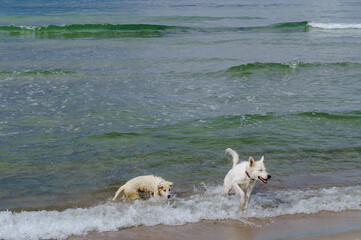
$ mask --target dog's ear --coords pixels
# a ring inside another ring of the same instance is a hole
[[[173,184],[173,182],[169,182],[169,186],[170,188]]]
[[[262,163],[264,160],[264,156],[262,156],[260,160]]]
[[[255,162],[255,161],[251,156],[249,159],[249,166],[252,167],[254,166]]]

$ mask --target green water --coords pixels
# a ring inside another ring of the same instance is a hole
[[[359,3],[336,6],[284,4],[241,4],[228,1],[224,4],[199,2],[192,6],[169,3],[165,5],[147,2],[140,8],[133,2],[110,2],[88,5],[76,4],[74,11],[66,0],[63,6],[51,2],[43,8],[39,5],[8,3],[0,12],[0,172],[0,209],[34,209],[63,208],[95,204],[109,199],[120,184],[135,176],[153,173],[175,182],[175,191],[182,196],[187,189],[204,182],[218,187],[231,166],[231,160],[223,153],[228,146],[239,152],[243,161],[251,155],[257,159],[264,155],[268,171],[272,174],[272,182],[263,188],[313,187],[360,184],[361,122],[360,96],[361,84],[361,32],[359,28],[334,29],[328,30],[311,26],[313,22],[331,23],[359,23]],[[304,178],[305,173],[325,176],[321,182],[319,178]],[[326,15],[315,14],[315,8]],[[331,9],[329,14],[324,13],[324,8]],[[290,14],[295,9],[301,10],[296,14]]]

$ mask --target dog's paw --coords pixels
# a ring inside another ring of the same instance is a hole
[[[247,207],[245,206],[240,206],[240,209],[239,210],[241,214],[246,215],[247,213]]]
[[[247,215],[247,209],[244,209],[240,208],[239,210],[239,214],[243,215],[243,216]]]

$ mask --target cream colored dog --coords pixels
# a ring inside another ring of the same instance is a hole
[[[163,178],[151,175],[141,176],[134,178],[130,180],[118,189],[112,201],[116,200],[120,193],[123,192],[125,197],[131,199],[140,199],[140,192],[145,192],[151,196],[158,197],[163,197],[169,198],[171,197],[170,193],[173,182],[165,181]]]

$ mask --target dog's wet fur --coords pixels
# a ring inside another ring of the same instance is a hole
[[[165,181],[163,178],[151,175],[141,176],[132,179],[119,188],[113,199],[114,202],[122,192],[126,198],[131,199],[140,199],[142,195],[146,194],[151,197],[158,198],[168,199],[171,197],[171,193],[170,193],[173,182]]]
[[[246,161],[239,163],[239,155],[235,151],[230,148],[226,148],[226,152],[232,156],[233,160],[233,165],[231,170],[227,174],[224,179],[224,195],[227,196],[232,189],[241,196],[240,207],[246,213],[248,206],[251,196],[251,194],[257,180],[258,180],[266,184],[271,177],[267,172],[264,163],[264,157],[262,156],[260,160],[256,161],[251,157]]]

